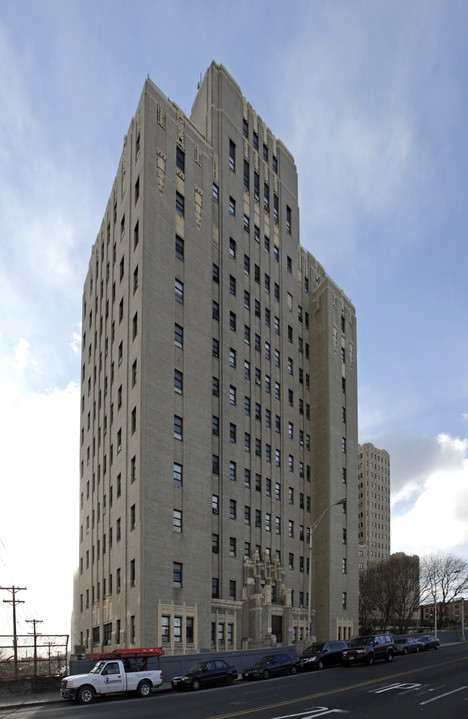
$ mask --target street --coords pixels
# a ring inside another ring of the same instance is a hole
[[[371,667],[363,666],[342,667],[264,681],[250,682],[240,681],[231,686],[184,693],[162,692],[145,699],[121,696],[97,700],[91,706],[85,707],[66,702],[22,709],[0,710],[0,719],[61,719],[65,717],[75,719],[101,717],[108,719],[143,719],[147,718],[170,719],[174,717],[197,719],[291,719],[314,719],[318,717],[341,715],[361,719],[393,719],[397,716],[420,716],[424,719],[459,718],[468,715],[468,645],[459,644],[434,651],[400,657],[390,664],[378,663]]]

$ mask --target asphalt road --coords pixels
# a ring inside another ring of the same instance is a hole
[[[167,692],[144,699],[122,697],[110,697],[85,707],[66,702],[22,709],[0,710],[0,719],[75,719],[101,717],[105,719],[220,719],[314,719],[320,717],[346,716],[350,719],[394,719],[398,717],[420,717],[424,719],[463,719],[468,716],[468,646],[460,644],[433,651],[400,657],[390,664],[380,662],[371,667],[357,665],[349,668],[334,668],[322,671],[255,682],[237,682],[231,687],[223,687],[183,693]]]

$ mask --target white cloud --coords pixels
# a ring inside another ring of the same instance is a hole
[[[79,386],[71,382],[65,387],[38,394],[26,394],[18,383],[0,387],[2,399],[0,418],[0,471],[3,478],[0,511],[0,531],[2,538],[0,577],[1,586],[15,585],[28,587],[21,597],[26,604],[19,606],[19,623],[26,616],[45,620],[40,629],[45,633],[68,633],[72,598],[72,575],[77,562],[78,457],[77,438],[79,434]],[[6,605],[0,605],[0,627],[4,627],[7,614]],[[28,632],[26,625],[18,627],[20,631]]]
[[[468,544],[468,524],[466,520],[468,509],[468,439],[455,438],[442,433],[437,439],[437,451],[433,468],[428,468],[424,478],[420,474],[413,479],[409,478],[399,489],[393,499],[394,516],[392,522],[392,551],[402,551],[421,554],[437,550],[449,550],[457,551],[457,546]]]
[[[21,374],[23,373],[28,363],[28,358],[30,346],[29,342],[23,338],[21,338],[18,343],[15,349],[15,366],[18,373]]]

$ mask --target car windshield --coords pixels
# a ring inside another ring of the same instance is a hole
[[[348,646],[373,645],[374,641],[374,637],[372,636],[364,636],[362,637],[357,637],[353,639],[348,642]]]
[[[203,670],[206,665],[206,662],[198,662],[193,665],[190,668],[188,673],[198,672],[199,671]]]
[[[315,643],[307,648],[304,653],[304,656],[310,656],[314,655],[322,650],[324,646],[324,643]]]
[[[94,666],[90,673],[97,674],[99,674],[103,668],[106,663],[105,661],[100,661]]]

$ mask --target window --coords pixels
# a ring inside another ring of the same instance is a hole
[[[178,146],[176,148],[176,165],[177,169],[181,171],[183,173],[185,173],[185,154],[183,150]]]
[[[231,537],[230,540],[230,544],[229,553],[231,557],[235,557],[236,555],[236,538]]]
[[[248,488],[250,487],[250,482],[251,474],[250,470],[246,468],[244,471],[244,486]]]
[[[177,347],[182,348],[183,348],[183,327],[177,324],[175,324],[174,337],[174,342]]]
[[[244,117],[243,122],[243,132],[244,136],[248,138],[249,127],[248,122]]]
[[[255,131],[253,131],[253,138],[252,136],[253,144],[254,148],[258,150],[259,143],[258,140],[258,133]]]
[[[212,418],[212,434],[215,436],[219,436],[219,417],[213,415]]]
[[[170,643],[170,616],[161,616],[161,639],[162,643]]]
[[[173,482],[175,486],[180,487],[182,486],[183,470],[182,465],[179,463],[174,462],[173,467]]]
[[[217,495],[212,495],[212,513],[214,514],[218,514],[219,512],[219,496]]]
[[[291,233],[291,209],[288,205],[286,208],[286,228],[288,233]]]
[[[244,376],[246,379],[250,379],[250,362],[247,360],[245,360],[244,363]]]
[[[263,157],[268,163],[268,158],[269,156],[268,152],[268,148],[266,144],[264,142],[263,147]]]
[[[344,436],[342,439],[342,452],[345,453],[346,453],[346,439]]]
[[[133,504],[130,509],[130,528],[132,532],[136,527],[136,506],[137,505]]]
[[[173,531],[176,532],[181,533],[182,531],[182,511],[180,510],[174,509],[173,512]]]
[[[245,506],[244,509],[244,522],[246,525],[250,525],[250,517],[251,515],[250,508],[249,506]]]
[[[257,509],[255,511],[255,526],[257,527],[261,527],[261,510]]]
[[[237,477],[237,467],[236,462],[231,460],[230,462],[229,471],[230,480],[232,481],[236,481]]]
[[[249,178],[250,172],[249,167],[249,163],[248,161],[244,159],[244,174],[243,179],[244,189],[248,191],[249,189]]]
[[[230,238],[229,243],[229,253],[231,258],[235,259],[236,257],[236,243],[234,239]]]
[[[218,554],[219,552],[219,535],[214,533],[212,535],[212,553]]]
[[[180,416],[174,415],[174,438],[181,440],[182,440],[183,432],[183,420]]]
[[[248,275],[250,274],[250,257],[244,254],[244,273]]]
[[[179,215],[183,217],[184,215],[184,204],[185,200],[183,195],[177,191],[176,192],[176,211]]]
[[[250,435],[249,433],[245,433],[244,438],[244,448],[246,452],[250,452],[250,448],[251,440]]]
[[[174,391],[180,394],[184,393],[183,392],[183,373],[179,370],[175,369],[174,372]]]
[[[235,600],[236,598],[236,581],[230,579],[229,584],[229,599],[231,600]]]
[[[235,406],[236,404],[236,387],[231,385],[230,387],[229,394],[230,404]]]
[[[230,139],[229,142],[229,166],[232,171],[235,172],[236,166],[236,146],[234,142]]]
[[[219,340],[215,338],[213,338],[212,341],[212,354],[214,358],[219,358]]]
[[[264,209],[269,212],[270,204],[270,199],[269,201],[270,194],[269,185],[266,183],[264,183]]]
[[[230,311],[230,327],[231,331],[236,331],[236,315],[234,312]]]
[[[212,377],[212,394],[215,396],[219,396],[219,379],[216,377]]]
[[[212,457],[212,473],[216,475],[219,475],[219,456],[213,454]]]
[[[236,294],[236,278],[231,275],[230,276],[229,281],[230,293],[235,296]]]
[[[236,519],[237,512],[236,503],[237,505],[236,500],[230,499],[230,507],[229,511],[230,513],[229,515],[231,519]]]
[[[180,236],[176,235],[175,244],[175,254],[177,258],[183,261],[184,259],[184,241]]]
[[[217,204],[219,201],[219,188],[217,184],[213,182],[213,188],[212,193],[213,199]]]
[[[212,598],[219,598],[219,578],[213,577],[212,580]]]
[[[245,415],[250,416],[251,408],[251,401],[249,396],[245,396],[244,401],[244,413]]]
[[[176,588],[181,588],[182,586],[182,577],[183,567],[182,563],[177,562],[173,562],[173,586]]]
[[[244,214],[243,224],[244,226],[244,230],[247,232],[251,231],[250,230],[250,220],[248,215]]]
[[[175,281],[175,300],[183,304],[184,288],[183,282],[176,278]]]
[[[347,562],[346,558],[343,558],[342,561],[342,568],[343,574],[346,574],[347,572]]]
[[[236,367],[236,350],[232,348],[230,348],[229,357],[229,363],[231,367]]]
[[[236,203],[235,199],[231,196],[230,195],[229,202],[229,211],[231,215],[235,216],[236,212]]]
[[[232,443],[236,443],[236,425],[232,423],[230,423],[230,435],[229,435],[231,444]]]

